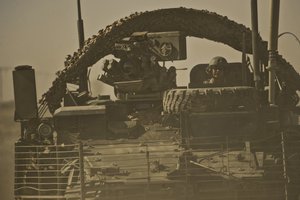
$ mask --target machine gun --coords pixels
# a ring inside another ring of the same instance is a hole
[[[115,43],[115,55],[118,57],[129,56],[127,55],[133,54],[137,56],[155,57],[159,61],[166,61],[181,60],[186,59],[186,41],[184,35],[178,31],[171,32],[159,32],[155,33],[141,32],[136,32],[132,34],[129,38],[124,38],[119,42]]]
[[[113,55],[121,60],[119,61],[113,60],[104,62],[103,71],[106,72],[97,79],[114,87],[117,97],[121,96],[125,93],[139,93],[146,94],[160,92],[170,88],[176,87],[176,71],[175,67],[171,67],[168,69],[165,67],[160,65],[159,62],[179,60],[186,59],[186,38],[180,31],[174,31],[170,32],[159,32],[155,33],[141,32],[135,32],[130,37],[124,38],[120,41],[115,43]]]

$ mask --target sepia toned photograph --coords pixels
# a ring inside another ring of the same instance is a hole
[[[0,199],[35,200],[300,200],[300,195],[300,36],[300,0],[150,0],[0,0]]]

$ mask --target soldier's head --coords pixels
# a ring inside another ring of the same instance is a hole
[[[227,65],[228,64],[226,59],[224,57],[218,56],[213,58],[212,58],[206,70],[206,71],[212,78],[219,79],[223,77],[224,75],[224,69]]]

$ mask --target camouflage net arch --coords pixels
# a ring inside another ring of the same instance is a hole
[[[226,17],[204,10],[199,10],[183,8],[172,8],[168,9],[161,9],[147,12],[135,13],[127,17],[121,19],[101,30],[95,35],[85,41],[85,45],[71,56],[68,56],[65,62],[65,68],[57,73],[57,78],[53,81],[52,85],[46,93],[42,97],[40,101],[41,105],[48,105],[50,112],[54,112],[60,105],[62,99],[66,91],[66,83],[74,81],[82,72],[86,68],[93,65],[102,58],[112,53],[115,42],[130,35],[134,32],[141,31],[157,32],[172,31],[180,31],[184,32],[186,36],[191,36],[199,38],[205,38],[209,40],[222,43],[240,51],[242,50],[242,38],[244,32],[246,37],[246,52],[251,54],[251,30],[243,25],[230,20]],[[281,80],[285,80],[287,85],[294,91],[300,88],[300,77],[293,67],[281,57],[279,57],[280,68],[278,70],[278,75]],[[261,52],[266,56],[268,52]]]

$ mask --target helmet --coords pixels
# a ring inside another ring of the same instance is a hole
[[[214,57],[210,60],[208,67],[206,68],[206,72],[209,73],[210,73],[213,67],[217,67],[222,69],[227,65],[227,61],[224,57],[218,56]]]
[[[227,65],[227,61],[224,57],[218,56],[213,58],[212,58],[210,62],[209,61],[209,66],[212,66],[223,67]]]

